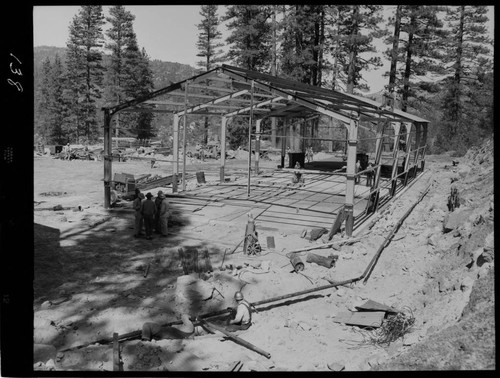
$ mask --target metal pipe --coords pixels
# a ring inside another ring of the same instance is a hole
[[[416,206],[423,198],[428,192],[432,183],[427,186],[427,187],[417,201],[409,208],[392,229],[389,235],[385,238],[383,242],[372,259],[363,274],[364,279],[363,284],[367,285],[366,284],[381,254],[384,249],[390,242],[390,241],[401,225],[408,216]]]
[[[251,164],[251,155],[252,151],[251,144],[252,126],[253,120],[253,113],[254,91],[254,82],[252,79],[251,86],[251,93],[250,114],[249,123],[248,144],[248,177],[247,190],[247,194],[248,198],[250,196]]]
[[[185,84],[184,103],[183,125],[183,160],[182,181],[182,190],[185,191],[186,189],[186,130],[187,124],[186,126],[187,120],[186,121],[187,114],[186,114],[188,99],[187,101],[187,96],[189,80],[187,80]]]

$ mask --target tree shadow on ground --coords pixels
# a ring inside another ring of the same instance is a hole
[[[58,350],[102,340],[111,340],[113,331],[123,333],[140,330],[144,322],[153,321],[163,324],[179,319],[173,294],[177,278],[184,273],[178,257],[178,249],[184,241],[175,237],[176,232],[190,226],[189,218],[181,216],[177,217],[175,226],[169,228],[169,236],[165,238],[155,235],[153,240],[137,239],[133,237],[134,211],[110,210],[106,215],[112,219],[90,229],[77,225],[62,232],[58,229],[35,223],[34,279],[35,343],[53,344]],[[201,250],[207,248],[212,259],[212,267],[219,266],[223,253],[215,244],[200,242],[193,247]],[[213,301],[213,311],[227,308],[227,301]],[[232,278],[218,277],[231,283]]]

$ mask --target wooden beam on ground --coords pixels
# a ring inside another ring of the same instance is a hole
[[[251,350],[264,356],[269,359],[271,356],[271,354],[263,350],[235,335],[227,331],[223,328],[216,325],[212,323],[207,322],[201,319],[198,319],[201,324],[205,327],[211,330],[216,330],[222,333],[230,339],[235,342]]]

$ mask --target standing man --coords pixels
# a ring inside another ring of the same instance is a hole
[[[151,240],[153,231],[154,221],[154,216],[156,212],[156,208],[155,204],[151,199],[152,195],[149,191],[146,195],[147,199],[142,202],[141,209],[141,213],[143,217],[146,230],[146,239]]]
[[[237,307],[236,310],[232,309],[232,315],[235,313],[234,317],[227,320],[226,330],[232,332],[239,330],[247,330],[251,326],[252,314],[251,306],[244,298],[242,293],[238,291],[235,293],[234,298],[237,303]]]
[[[139,189],[136,189],[136,197],[133,203],[133,207],[135,211],[135,230],[134,237],[138,237],[142,235],[142,231],[144,223],[143,221],[143,217],[141,213],[142,201],[143,201],[145,197],[143,193],[141,193]]]
[[[155,199],[156,212],[154,220],[154,227],[155,233],[159,234],[161,233],[160,216],[160,212],[161,204],[164,198],[165,198],[163,193],[160,189],[160,191],[158,191],[157,196]]]
[[[168,201],[167,201],[163,192],[159,192],[159,195],[161,199],[160,208],[158,212],[159,214],[159,225],[160,225],[159,229],[162,237],[166,237],[168,233],[168,224],[169,210],[169,206]]]

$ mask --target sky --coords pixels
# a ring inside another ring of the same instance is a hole
[[[196,63],[200,58],[196,57],[197,52],[196,43],[198,35],[197,25],[201,22],[200,5],[143,5],[141,6],[124,6],[129,11],[135,16],[134,26],[139,46],[144,48],[151,59],[188,64],[196,68]],[[33,6],[33,24],[34,46],[46,46],[65,47],[69,36],[69,26],[73,18],[78,12],[80,6]],[[382,74],[389,69],[389,62],[385,62],[384,66],[378,70],[363,73],[363,77],[368,83],[371,93],[379,91],[387,84],[387,78],[383,78]],[[489,15],[491,25],[493,25],[493,7],[489,7],[491,11]],[[226,28],[222,24],[219,30],[227,36]],[[109,15],[108,6],[103,6],[105,16]],[[224,7],[220,6],[218,13],[220,17],[224,12]],[[493,37],[493,27],[491,26],[491,37]]]

